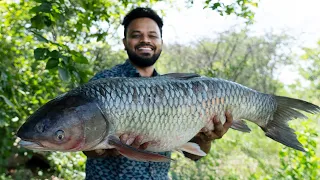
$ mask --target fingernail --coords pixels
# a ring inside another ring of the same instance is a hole
[[[124,144],[128,139],[128,135],[127,134],[123,134],[121,137],[121,140]]]
[[[127,145],[131,145],[133,143],[134,139],[135,138],[129,138],[126,143]]]

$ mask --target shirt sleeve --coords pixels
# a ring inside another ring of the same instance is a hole
[[[98,79],[112,77],[116,76],[117,73],[111,69],[106,69],[108,70],[104,70],[99,72],[92,77],[89,81],[93,81]]]

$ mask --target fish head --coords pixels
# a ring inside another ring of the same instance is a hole
[[[78,151],[88,149],[96,145],[101,141],[108,130],[107,122],[104,117],[98,105],[93,101],[82,97],[78,95],[63,95],[52,100],[43,106],[30,116],[24,124],[20,128],[17,133],[17,136],[22,139],[19,144],[23,147],[34,150],[47,151]]]

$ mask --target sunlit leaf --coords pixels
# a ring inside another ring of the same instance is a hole
[[[72,57],[73,60],[78,63],[83,64],[89,64],[89,62],[87,58],[80,53],[75,51],[71,51]]]
[[[14,107],[14,104],[8,99],[3,95],[0,95],[0,97],[2,97],[7,105],[11,106],[9,107]]]
[[[37,39],[41,42],[45,42],[47,43],[50,41],[44,37],[40,34],[34,31],[32,31],[35,35]]]

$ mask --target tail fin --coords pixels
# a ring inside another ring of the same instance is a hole
[[[287,121],[298,118],[306,119],[307,117],[298,111],[299,110],[314,114],[319,113],[320,111],[320,107],[311,103],[302,100],[285,97],[279,96],[274,96],[277,102],[277,109],[273,116],[273,120],[269,122],[266,126],[262,128],[265,132],[266,136],[287,146],[301,151],[306,152],[305,151],[301,143],[298,141],[293,129],[288,126]]]

